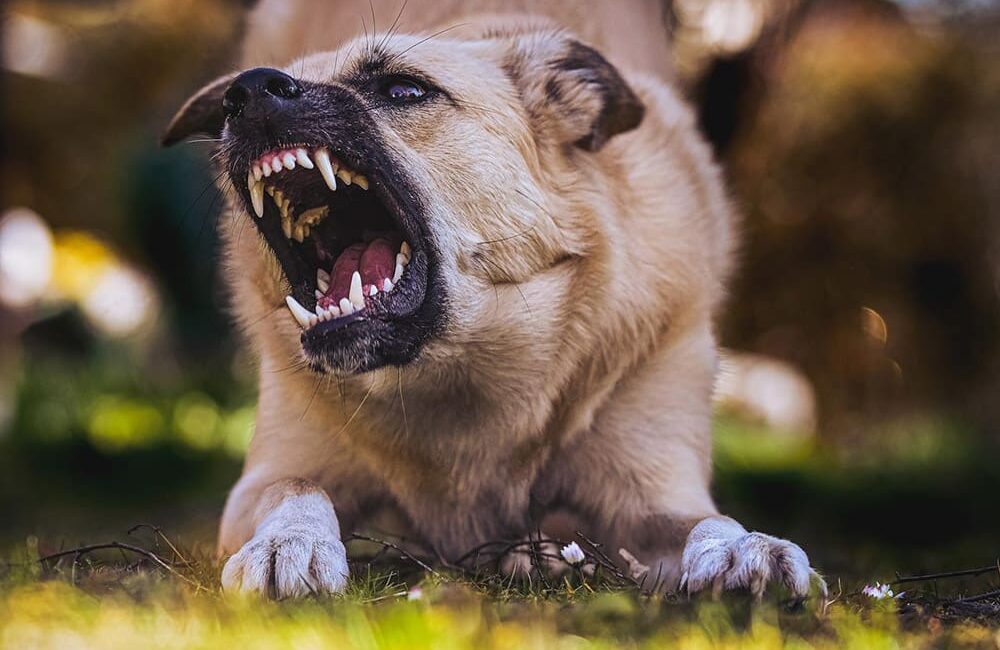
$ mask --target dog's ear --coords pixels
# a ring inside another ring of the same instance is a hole
[[[233,73],[221,77],[209,83],[188,99],[172,119],[160,141],[163,146],[170,146],[188,137],[198,134],[220,137],[225,119],[222,106],[222,99],[225,92],[238,73]]]
[[[594,49],[562,33],[537,32],[516,37],[504,62],[504,67],[518,91],[537,132],[548,137],[554,137],[561,143],[573,144],[587,151],[598,151],[612,136],[637,128],[645,112],[644,106],[613,65]]]

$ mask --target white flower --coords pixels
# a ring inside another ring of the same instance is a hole
[[[418,585],[411,588],[407,593],[407,600],[412,601],[423,600],[423,589]]]
[[[871,598],[878,600],[882,600],[888,598],[898,598],[903,597],[904,593],[895,594],[888,584],[883,584],[876,581],[874,585],[867,585],[862,589],[861,593]]]
[[[586,558],[585,554],[576,542],[572,542],[560,549],[560,554],[566,562],[573,566],[578,566],[584,562]]]

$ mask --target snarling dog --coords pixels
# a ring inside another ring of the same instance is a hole
[[[805,596],[815,574],[798,545],[744,528],[718,512],[710,496],[711,402],[717,355],[713,324],[733,255],[733,216],[717,169],[688,109],[662,75],[635,63],[641,59],[592,23],[611,3],[595,3],[594,17],[471,17],[451,33],[393,30],[348,39],[333,28],[325,48],[297,36],[287,10],[276,24],[254,15],[259,37],[312,52],[281,66],[249,69],[214,81],[187,102],[167,130],[167,144],[203,132],[219,139],[217,158],[231,196],[230,216],[221,220],[232,305],[260,360],[260,398],[256,427],[243,474],[228,499],[220,530],[224,588],[284,596],[343,590],[349,574],[342,531],[352,531],[379,510],[397,512],[413,535],[440,557],[454,562],[478,544],[533,534],[561,535],[559,521],[622,553],[622,561],[652,589],[748,588],[759,595],[772,582]],[[603,53],[565,28],[587,33],[612,51]]]

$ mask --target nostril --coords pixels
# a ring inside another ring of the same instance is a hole
[[[246,105],[250,95],[249,89],[242,85],[234,83],[225,91],[222,101],[222,105],[223,111],[226,116],[231,117],[238,115]]]
[[[283,102],[279,100],[298,98],[302,93],[302,88],[293,78],[281,71],[271,68],[254,68],[238,75],[224,94],[222,102],[223,110],[227,118],[269,114],[281,109]]]
[[[275,96],[285,98],[294,98],[301,94],[301,90],[297,83],[290,76],[279,73],[267,80],[265,87],[268,93]]]

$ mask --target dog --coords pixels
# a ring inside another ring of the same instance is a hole
[[[615,560],[648,588],[675,591],[749,589],[759,597],[772,582],[803,598],[820,579],[797,544],[747,529],[717,511],[710,494],[712,394],[718,356],[713,324],[734,259],[735,217],[718,170],[687,106],[670,83],[669,46],[661,2],[570,2],[409,2],[403,15],[387,0],[366,2],[265,1],[249,16],[243,70],[212,81],[186,102],[166,130],[165,145],[199,134],[219,139],[216,157],[230,198],[229,215],[220,221],[233,309],[259,359],[260,397],[256,426],[242,476],[227,499],[219,536],[223,588],[282,598],[344,590],[349,572],[343,534],[389,511],[435,556],[456,563],[475,546],[497,540],[568,538],[578,531],[621,553]],[[376,31],[374,16],[397,16],[391,26]]]

